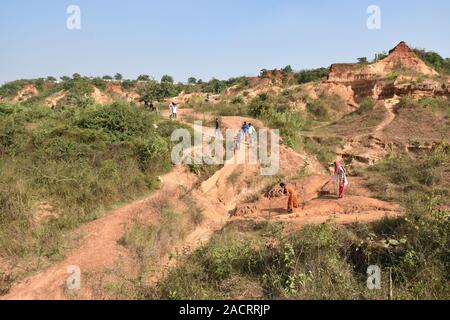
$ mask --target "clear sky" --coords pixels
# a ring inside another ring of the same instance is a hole
[[[160,0],[1,0],[0,8],[0,82],[23,78],[70,75],[76,72],[86,75],[113,75],[118,71],[128,78],[134,78],[140,74],[149,74],[158,79],[164,74],[170,74],[178,81],[185,81],[190,75],[207,81],[210,77],[227,78],[234,76],[257,74],[262,68],[279,68],[289,64],[296,70],[329,65],[335,62],[351,62],[362,56],[372,58],[375,53],[390,49],[402,40],[413,46],[436,51],[446,57],[450,57],[450,1],[446,0],[322,0]],[[67,7],[73,4],[81,8],[81,30],[70,30],[66,27]],[[369,16],[366,11],[369,5],[378,5],[381,10],[381,30],[369,30],[365,24]]]

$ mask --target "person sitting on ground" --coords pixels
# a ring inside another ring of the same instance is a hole
[[[280,183],[280,187],[284,189],[283,190],[284,194],[289,196],[287,205],[287,209],[288,213],[293,213],[294,208],[298,208],[299,205],[297,193],[295,191],[293,187],[285,185],[287,184],[285,183]]]

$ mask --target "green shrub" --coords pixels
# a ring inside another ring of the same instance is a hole
[[[2,173],[0,180],[0,210],[2,214],[0,221],[0,254],[3,258],[26,259],[37,262],[30,264],[30,268],[52,259],[59,259],[64,251],[68,232],[81,224],[97,218],[106,210],[119,203],[126,202],[149,192],[158,186],[157,177],[170,169],[170,133],[178,126],[175,122],[162,121],[158,116],[139,109],[131,105],[117,103],[112,105],[98,106],[90,106],[84,109],[50,110],[48,108],[12,106],[0,103],[0,169]],[[43,202],[50,203],[57,218],[43,221],[36,227],[34,217],[36,206]],[[158,124],[157,130],[153,124]]]
[[[375,99],[374,101],[373,97],[367,97],[361,102],[359,108],[356,112],[358,114],[360,114],[369,113],[373,111],[375,104]]]
[[[25,80],[16,80],[18,81],[14,81],[6,83],[0,87],[0,97],[3,98],[10,98],[16,96],[23,86],[29,82]]]

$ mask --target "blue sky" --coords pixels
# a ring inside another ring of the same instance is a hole
[[[362,56],[372,57],[375,53],[390,49],[403,39],[413,46],[436,51],[446,57],[450,57],[449,33],[450,29],[450,0],[415,1],[409,0],[322,0],[229,0],[225,1],[207,0],[167,0],[163,1],[145,0],[2,0],[0,6],[0,83],[14,79],[69,75],[78,72],[84,75],[100,75],[121,73],[127,78],[134,78],[140,74],[149,74],[158,79],[164,74],[170,74],[178,81],[185,81],[190,75],[207,81],[210,77],[227,78],[234,76],[258,74],[259,69],[281,67],[290,64],[295,70],[329,65],[335,62],[351,62]],[[67,7],[73,3],[81,8],[81,30],[70,31],[66,27]],[[381,30],[370,30],[366,27],[367,7],[372,4],[381,7]]]

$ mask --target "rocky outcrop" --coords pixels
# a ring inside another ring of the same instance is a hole
[[[424,75],[439,75],[434,69],[430,67],[416,55],[414,51],[404,42],[402,41],[393,49],[389,53],[387,57],[372,65],[371,66],[374,71],[375,72],[381,75],[385,74],[384,75],[394,71],[399,68],[403,68]]]
[[[370,72],[363,66],[358,64],[352,63],[340,63],[336,64],[331,64],[330,71],[327,80],[331,82],[349,82],[361,80],[371,80],[375,78],[376,74]]]
[[[401,96],[426,97],[441,96],[450,97],[450,83],[443,83],[438,81],[430,80],[425,80],[424,82],[418,83],[413,81],[398,80],[394,81],[385,81],[377,82],[374,88],[374,98],[381,100],[391,98],[395,96]]]
[[[377,62],[368,65],[351,63],[343,64],[334,64],[330,67],[330,71],[327,80],[333,82],[344,82],[363,81],[386,78],[390,73],[405,71],[422,75],[433,76],[439,74],[433,69],[424,63],[405,42],[400,42],[394,49],[390,50],[389,55],[385,58]]]
[[[23,86],[23,87],[18,93],[12,100],[13,103],[22,102],[23,102],[31,98],[32,97],[36,96],[40,93],[34,84],[27,84]]]
[[[405,42],[400,42],[394,49],[390,50],[389,55],[385,58],[375,63],[367,65],[350,63],[344,64],[334,64],[330,67],[330,71],[327,80],[328,83],[342,84],[351,87],[355,95],[355,100],[358,101],[367,96],[372,96],[377,99],[384,99],[391,98],[395,95],[434,96],[432,95],[449,96],[449,92],[450,82],[442,83],[432,80],[428,80],[417,83],[417,78],[425,76],[432,77],[438,75],[436,71],[424,63]],[[397,80],[388,80],[395,76],[399,74],[404,73],[410,74],[408,80],[403,76],[398,77]]]

